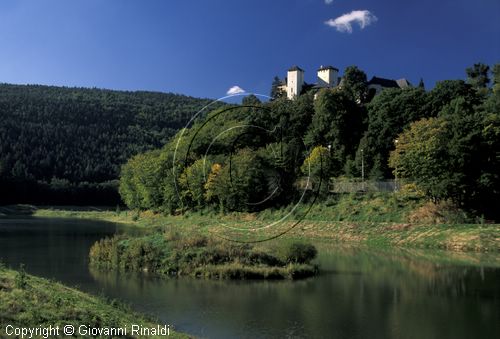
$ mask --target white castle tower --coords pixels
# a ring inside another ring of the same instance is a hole
[[[317,73],[318,81],[318,86],[323,87],[334,87],[338,85],[338,74],[339,70],[337,68],[330,66],[322,66],[318,69]]]
[[[287,77],[287,98],[292,99],[301,94],[302,89],[304,82],[304,71],[297,66],[294,66],[288,70]]]

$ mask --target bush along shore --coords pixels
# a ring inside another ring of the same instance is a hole
[[[90,265],[100,269],[115,269],[124,271],[149,272],[171,277],[182,276],[190,276],[198,278],[225,279],[298,279],[313,276],[318,273],[318,267],[310,262],[316,257],[317,251],[313,245],[300,242],[281,244],[279,248],[270,249],[266,248],[259,248],[250,244],[239,244],[195,234],[182,236],[177,233],[157,233],[140,237],[132,237],[121,235],[103,239],[95,243],[90,250]]]
[[[65,338],[63,331],[64,326],[72,326],[75,330],[73,338],[87,338],[91,337],[108,338],[158,338],[157,334],[168,329],[171,338],[189,338],[189,336],[175,332],[171,325],[159,325],[153,320],[132,311],[128,306],[116,301],[90,295],[56,282],[27,274],[22,266],[19,270],[8,269],[0,262],[0,338],[13,337],[20,338],[22,334],[15,334],[16,329],[31,329],[39,332],[25,333],[24,338]],[[51,333],[40,331],[51,328]]]

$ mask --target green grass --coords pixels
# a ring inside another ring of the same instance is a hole
[[[121,235],[103,239],[95,243],[90,250],[90,264],[96,268],[108,270],[113,269],[140,272],[150,272],[166,276],[190,276],[198,278],[225,279],[297,279],[312,276],[318,273],[317,267],[309,263],[316,257],[317,252],[314,246],[302,243],[294,242],[287,244],[283,244],[278,248],[271,248],[246,244],[238,244],[197,234],[184,235],[169,232],[165,233],[156,232],[149,235],[136,237]]]
[[[0,331],[0,337],[5,337],[5,326],[10,325],[17,327],[38,327],[59,326],[61,335],[63,326],[72,324],[76,328],[81,325],[85,325],[100,328],[106,327],[113,328],[122,328],[127,325],[129,331],[129,339],[137,336],[130,336],[130,330],[132,323],[146,327],[156,327],[158,323],[130,310],[129,307],[118,302],[96,297],[68,287],[56,282],[26,274],[23,270],[17,271],[6,268],[0,263],[0,323],[2,327]],[[187,335],[176,333],[171,330],[171,338],[188,338]],[[87,336],[77,335],[76,338],[83,338]],[[36,339],[43,336],[35,336]]]
[[[183,216],[164,216],[160,214],[153,214],[141,213],[139,219],[134,221],[122,212],[121,216],[110,215],[111,212],[91,213],[82,212],[77,215],[53,210],[48,212],[36,213],[35,215],[55,217],[73,217],[112,221],[130,224],[145,228],[175,229],[181,232],[190,232],[195,230],[204,234],[214,234],[235,240],[264,240],[291,229],[280,238],[285,239],[325,239],[346,243],[359,243],[383,247],[389,246],[454,250],[459,251],[500,252],[500,224],[438,224],[402,222],[391,221],[387,222],[317,220],[306,218],[298,223],[294,220],[288,220],[261,231],[244,231],[254,228],[267,227],[272,219],[268,215],[264,221],[257,216],[244,214],[224,216],[215,216],[193,213]],[[227,227],[236,227],[243,230],[237,232]]]
[[[434,205],[422,199],[418,194],[404,191],[397,193],[349,194],[338,195],[324,202],[315,204],[309,212],[307,204],[300,205],[292,213],[292,205],[279,209],[270,209],[257,213],[232,213],[224,215],[212,210],[204,210],[176,216],[164,215],[150,211],[125,211],[117,212],[114,208],[97,210],[81,210],[65,207],[34,209],[33,216],[84,218],[102,220],[130,224],[147,229],[177,230],[184,233],[196,231],[206,235],[211,234],[234,240],[263,240],[285,233],[280,239],[324,239],[346,243],[359,243],[379,247],[431,248],[459,251],[500,252],[500,224],[484,224],[462,211],[447,204]],[[274,221],[278,220],[287,215],[283,222],[273,225]]]

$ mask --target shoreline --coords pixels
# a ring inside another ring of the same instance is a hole
[[[141,228],[152,229],[165,229],[188,233],[194,231],[204,234],[210,233],[235,239],[260,240],[279,234],[291,228],[290,232],[285,232],[281,237],[283,241],[300,239],[334,241],[349,244],[358,244],[384,248],[396,247],[407,248],[437,249],[462,252],[487,252],[496,253],[500,252],[500,224],[435,224],[400,222],[390,221],[391,222],[341,221],[313,220],[306,218],[298,223],[294,220],[286,221],[270,229],[262,227],[270,224],[271,217],[265,218],[258,214],[249,214],[243,213],[227,215],[194,212],[178,216],[167,216],[149,211],[138,212],[134,211],[114,211],[110,208],[100,207],[41,206],[20,205],[25,209],[29,206],[30,213],[19,216],[58,218],[75,218],[100,220],[116,223],[131,225]],[[15,217],[15,212],[9,217]],[[239,231],[233,230],[237,226]]]
[[[161,324],[145,315],[131,310],[130,307],[115,300],[108,300],[81,291],[54,281],[28,274],[22,270],[14,270],[6,267],[0,263],[0,320],[2,324],[0,331],[0,336],[7,335],[11,332],[30,329],[41,331],[52,331],[50,336],[59,337],[67,334],[68,326],[76,338],[85,338],[91,335],[105,335],[113,329],[121,331],[131,338],[158,338],[152,331],[161,328],[169,329],[169,337],[176,338],[191,338],[191,336],[174,331],[170,325]],[[134,328],[146,330],[140,333],[132,331]],[[44,333],[38,333],[35,337],[42,337]],[[25,337],[29,336],[28,332]]]

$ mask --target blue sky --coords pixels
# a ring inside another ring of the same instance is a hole
[[[479,61],[490,64],[500,62],[500,1],[496,0],[365,0],[256,0],[252,1],[220,0],[185,0],[181,1],[125,0],[1,0],[0,5],[0,82],[92,87],[133,90],[152,90],[215,98],[223,96],[230,87],[237,85],[251,92],[268,94],[274,74],[283,77],[290,66],[296,64],[306,70],[306,80],[313,83],[316,69],[321,65],[333,65],[341,70],[350,65],[356,65],[365,71],[369,78],[374,75],[390,78],[405,77],[417,84],[421,76],[429,89],[437,80],[465,78],[465,68]]]

